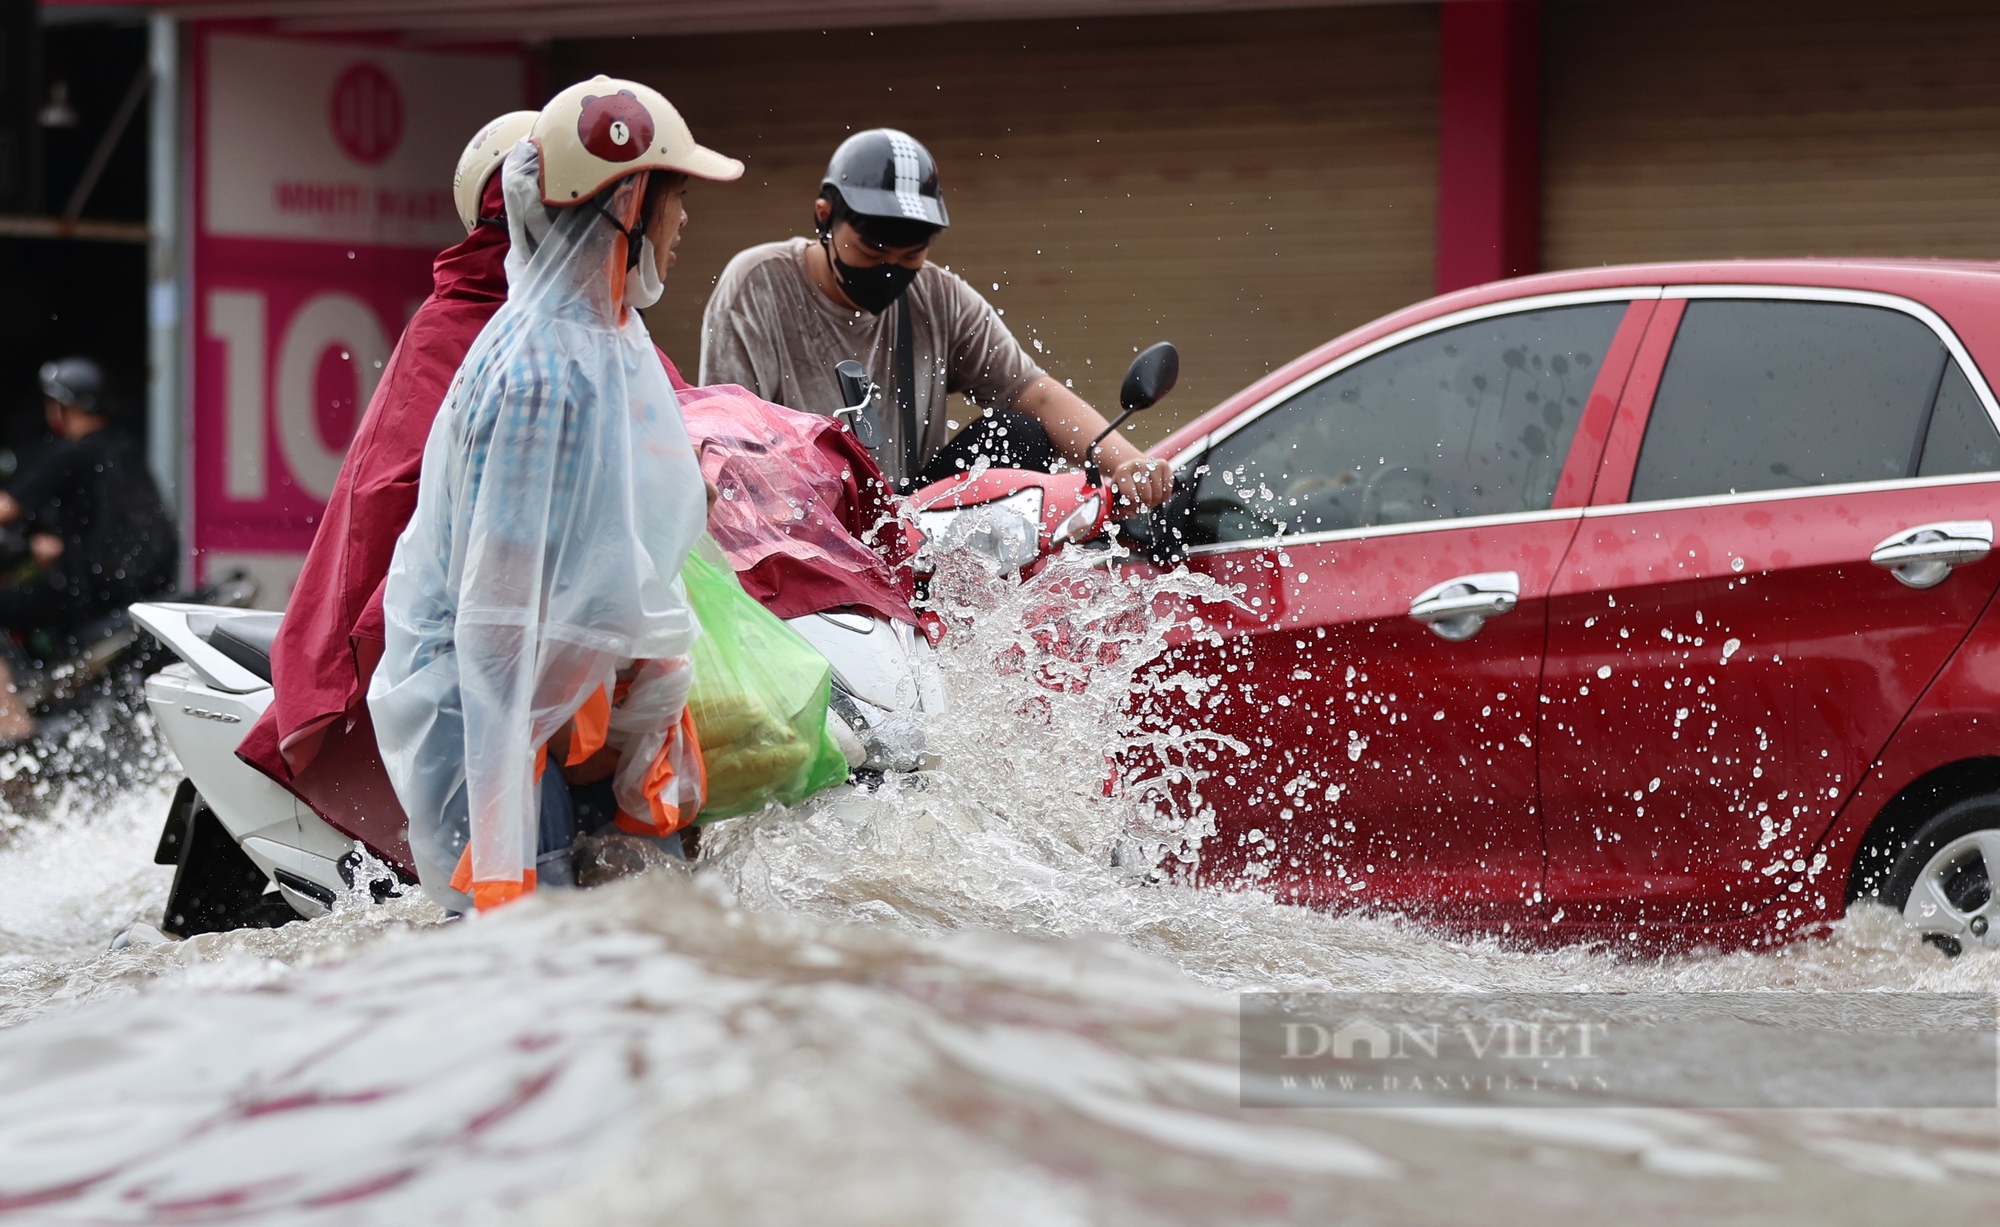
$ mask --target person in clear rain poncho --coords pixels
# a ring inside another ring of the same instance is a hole
[[[730,181],[742,165],[697,145],[667,99],[641,84],[598,77],[557,94],[501,167],[511,236],[508,299],[466,354],[425,445],[417,507],[395,550],[384,592],[385,650],[367,698],[387,772],[409,817],[411,847],[425,893],[451,909],[495,907],[535,888],[539,832],[538,781],[544,771],[582,762],[608,745],[619,754],[613,784],[620,828],[665,836],[692,822],[703,795],[701,760],[684,704],[693,675],[686,656],[700,629],[679,581],[679,569],[705,522],[705,485],[669,379],[636,311],[657,299],[687,176]],[[550,738],[563,730],[561,763],[548,763]]]

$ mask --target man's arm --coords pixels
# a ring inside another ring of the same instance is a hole
[[[947,270],[943,270],[942,287],[951,317],[949,349],[951,353],[950,390],[967,392],[978,404],[1006,403],[1040,422],[1056,448],[1073,463],[1082,464],[1092,440],[1105,430],[1109,422],[1063,384],[1047,374],[1026,354],[993,307],[970,284]],[[1171,471],[1165,463],[1148,458],[1121,435],[1113,434],[1098,448],[1098,461],[1112,487],[1127,505],[1156,506],[1172,494]]]
[[[1109,424],[1103,416],[1069,389],[1045,374],[1017,393],[1012,407],[1039,420],[1060,453],[1079,466],[1086,461],[1085,450]],[[1165,501],[1172,493],[1172,473],[1167,463],[1148,457],[1119,433],[1112,434],[1098,447],[1098,462],[1111,485],[1126,501],[1151,508]]]

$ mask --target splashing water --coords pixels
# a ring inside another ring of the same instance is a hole
[[[992,577],[965,556],[948,559],[933,583],[932,603],[952,624],[941,655],[951,714],[928,730],[938,769],[840,800],[715,828],[703,863],[752,906],[784,909],[835,921],[891,921],[922,933],[976,927],[1057,935],[1125,931],[1124,910],[1173,913],[1183,892],[1134,892],[1129,883],[1163,858],[1189,858],[1212,825],[1205,813],[1174,814],[1162,807],[1162,781],[1200,778],[1193,764],[1208,735],[1138,730],[1125,715],[1132,671],[1163,645],[1168,623],[1149,614],[1153,601],[1171,594],[1224,596],[1211,580],[1180,575],[1140,588],[1118,580],[1074,550],[1031,584],[1016,584]],[[1136,745],[1152,750],[1165,769],[1117,799],[1105,797],[1113,755]]]
[[[1125,717],[1130,666],[1160,644],[1155,588],[1126,588],[1074,556],[1029,586],[958,568],[940,576],[933,598],[954,625],[938,661],[953,709],[929,731],[939,763],[916,777],[710,828],[697,875],[658,874],[594,892],[548,894],[451,926],[424,902],[342,899],[330,917],[277,929],[103,949],[132,919],[156,916],[172,871],[150,864],[171,776],[101,796],[58,779],[0,847],[0,1213],[41,1222],[452,1223],[1092,1223],[1689,1221],[1967,1220],[1997,1192],[2000,1134],[1993,1112],[1701,1112],[1615,1109],[1247,1110],[1237,1106],[1235,989],[1426,991],[1996,990],[2000,959],[1979,952],[1948,961],[1879,908],[1857,912],[1833,938],[1768,952],[1644,959],[1446,939],[1392,918],[1318,915],[1247,893],[1193,891],[1145,870],[1198,848],[1206,815],[1159,816],[1145,780],[1106,796],[1107,756],[1140,741],[1195,784],[1209,745],[1194,735],[1131,728]]]

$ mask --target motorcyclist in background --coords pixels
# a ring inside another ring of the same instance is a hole
[[[742,165],[697,145],[673,106],[645,85],[599,77],[558,93],[501,167],[511,239],[508,300],[475,342],[449,389],[426,444],[415,513],[396,546],[384,591],[385,649],[367,695],[386,769],[410,821],[410,844],[426,894],[451,909],[496,907],[536,888],[541,847],[538,779],[548,767],[585,762],[607,745],[620,752],[614,782],[621,828],[667,835],[692,822],[702,798],[700,757],[684,707],[692,670],[685,656],[699,630],[677,575],[706,518],[705,486],[666,370],[635,310],[655,302],[685,215],[681,199],[688,176],[731,181]],[[575,732],[551,754],[550,739],[568,724]]]
[[[949,225],[935,162],[927,149],[902,131],[884,128],[855,133],[835,150],[814,205],[815,239],[795,238],[745,249],[723,271],[704,314],[700,384],[738,383],[765,399],[791,408],[827,414],[842,404],[833,369],[842,359],[859,359],[887,402],[877,406],[880,438],[871,444],[884,472],[905,491],[964,472],[982,457],[997,466],[1048,470],[1059,457],[1081,465],[1086,448],[1108,425],[1100,414],[1032,360],[979,292],[956,274],[927,262],[932,240]],[[1114,433],[1097,450],[1102,469],[1128,505],[1156,506],[1171,494],[1171,470]],[[953,439],[947,400],[963,392],[983,407],[983,415]]]
[[[178,573],[178,537],[135,441],[115,423],[116,407],[99,365],[87,357],[70,357],[43,365],[39,372],[47,425],[53,438],[0,492],[0,525],[23,530],[30,562],[26,576],[0,585],[0,628],[24,638],[18,645],[10,634],[0,646],[0,739],[19,740],[33,734],[34,724],[13,688],[14,667],[47,653],[65,654],[77,650],[76,630],[135,601],[171,590]]]

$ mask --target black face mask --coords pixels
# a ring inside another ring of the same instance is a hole
[[[857,267],[846,263],[833,253],[827,239],[823,236],[821,240],[843,291],[859,307],[873,314],[880,314],[901,297],[916,275],[916,269],[893,263],[886,263],[870,267]]]

